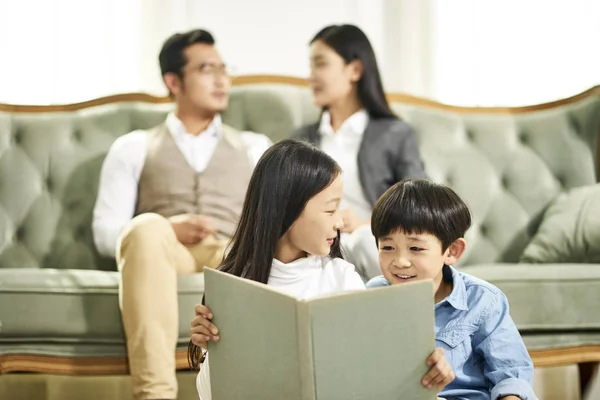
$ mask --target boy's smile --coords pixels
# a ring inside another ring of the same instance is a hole
[[[393,276],[400,280],[398,281],[400,282],[404,282],[409,281],[417,277],[415,276],[417,275],[411,275],[404,273],[393,273]]]
[[[442,300],[451,292],[452,282],[443,282],[443,266],[455,263],[463,252],[466,243],[463,238],[458,239],[446,249],[442,249],[442,243],[436,236],[426,233],[419,234],[396,231],[378,239],[380,269],[390,284],[400,284],[408,282],[429,279],[433,279],[436,303]]]

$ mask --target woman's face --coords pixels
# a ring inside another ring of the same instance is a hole
[[[310,49],[310,65],[311,71],[309,83],[312,90],[315,104],[321,108],[326,108],[338,103],[344,102],[348,100],[350,96],[355,96],[354,91],[355,84],[360,80],[362,69],[359,61],[353,61],[347,64],[344,59],[330,47],[322,41],[318,40],[311,44]]]

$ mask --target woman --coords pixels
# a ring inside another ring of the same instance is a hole
[[[344,188],[342,206],[342,216],[344,221],[342,243],[346,257],[355,265],[365,281],[380,274],[377,259],[377,249],[370,231],[370,214],[376,200],[390,187],[397,182],[405,179],[426,177],[416,135],[411,127],[392,112],[385,96],[374,52],[368,38],[358,27],[351,25],[333,25],[324,28],[310,41],[310,57],[311,73],[309,81],[315,104],[323,109],[320,122],[299,128],[293,135],[315,144],[337,161],[343,170]]]

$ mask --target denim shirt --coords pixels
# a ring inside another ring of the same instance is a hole
[[[458,271],[452,267],[445,266],[443,272],[444,280],[454,283],[450,296],[435,305],[435,328],[436,346],[444,349],[446,358],[457,378],[441,391],[438,396],[451,400],[495,400],[508,395],[515,395],[524,400],[537,400],[532,388],[534,369],[533,364],[520,335],[509,313],[508,301],[501,290],[487,282]],[[389,282],[381,275],[368,281],[367,287],[389,286]]]

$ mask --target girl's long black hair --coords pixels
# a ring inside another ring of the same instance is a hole
[[[290,228],[302,212],[310,199],[329,186],[341,172],[339,165],[330,156],[311,144],[295,139],[287,139],[273,145],[263,155],[254,169],[247,191],[240,220],[219,270],[241,277],[266,284],[268,280],[278,241]],[[190,342],[188,349],[188,361],[191,368],[198,371],[204,356],[202,349]],[[330,257],[341,257],[339,231],[338,236],[331,248]]]

